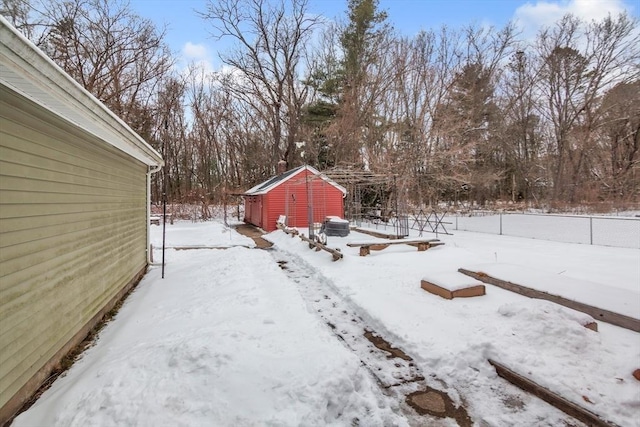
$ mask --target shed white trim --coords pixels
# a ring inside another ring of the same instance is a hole
[[[337,183],[311,166],[307,165],[304,165],[284,173],[282,179],[277,179],[279,176],[274,177],[257,185],[246,191],[243,195],[248,196],[261,195],[265,194],[274,188],[298,175],[306,170],[317,176],[343,193],[343,197],[345,197],[347,192],[346,188]]]
[[[161,155],[155,150],[125,123],[65,72],[32,43],[16,30],[4,17],[0,16],[0,83],[78,127],[94,135],[106,143],[150,166],[164,165]]]

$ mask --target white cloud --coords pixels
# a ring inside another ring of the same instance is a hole
[[[542,27],[551,26],[566,14],[570,13],[581,19],[589,22],[593,20],[600,20],[606,17],[610,14],[614,16],[625,11],[631,14],[633,9],[622,0],[577,0],[549,1],[541,0],[534,3],[528,2],[517,9],[514,14],[514,18],[523,31],[523,35],[527,38],[532,38]]]
[[[216,68],[214,59],[208,46],[204,44],[188,42],[182,47],[181,58],[176,66],[183,74],[189,73],[189,70],[197,69],[206,74],[213,72]]]
[[[208,50],[206,46],[202,44],[195,44],[191,42],[187,42],[184,46],[182,50],[183,55],[188,59],[197,60],[201,60],[208,59],[209,55]]]

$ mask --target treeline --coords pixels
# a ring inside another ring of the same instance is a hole
[[[227,194],[242,191],[275,174],[278,160],[285,160],[290,168],[307,163],[323,171],[365,170],[394,177],[404,193],[416,206],[443,201],[466,200],[480,204],[494,200],[524,200],[540,204],[597,202],[636,203],[640,200],[640,30],[637,19],[624,14],[589,23],[569,15],[539,32],[533,40],[524,40],[512,23],[497,29],[473,25],[457,29],[445,27],[423,31],[412,37],[399,35],[375,0],[349,0],[343,22],[330,22],[310,13],[307,0],[210,0],[199,14],[202,23],[215,38],[231,41],[232,49],[219,54],[225,67],[212,73],[194,63],[186,71],[175,68],[177,57],[165,44],[166,30],[133,13],[128,3],[109,0],[70,0],[66,1],[2,0],[2,14],[50,57],[154,146],[165,157],[167,194],[171,202],[218,201]],[[156,174],[155,201],[160,199],[163,174]]]

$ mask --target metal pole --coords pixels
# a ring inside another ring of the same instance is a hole
[[[500,224],[500,230],[499,234],[502,235],[502,213],[499,214]]]
[[[162,259],[161,276],[164,280],[165,270],[165,258],[166,224],[166,204],[167,200],[166,195],[166,183],[167,179],[166,166],[167,164],[165,160],[163,168],[163,191],[162,195],[163,201],[163,232],[162,255]],[[164,121],[164,126],[163,149],[163,159],[165,159],[166,148],[166,140],[168,127],[168,123],[166,117]]]
[[[309,238],[313,240],[314,237],[313,220],[312,204],[310,195],[309,178],[309,171],[305,169],[305,177],[307,202],[307,206],[308,228]]]
[[[164,280],[165,264],[165,250],[166,228],[166,193],[164,189],[163,190],[163,228],[162,251],[162,272],[161,276]],[[166,173],[165,175],[165,180],[166,178]],[[164,183],[163,186],[165,185]]]
[[[593,245],[593,217],[589,217],[590,221],[590,245]]]
[[[399,217],[398,200],[398,190],[396,180],[396,175],[394,175],[393,180],[393,190],[395,194],[395,214],[397,219],[395,228],[396,230],[396,237],[400,237],[401,232],[400,231]]]

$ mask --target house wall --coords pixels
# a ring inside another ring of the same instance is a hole
[[[146,180],[147,166],[0,84],[0,326],[0,424],[21,405],[46,377],[64,349],[80,337],[113,301],[146,270]]]
[[[305,170],[272,189],[264,196],[265,200],[263,207],[262,228],[266,231],[272,231],[276,229],[276,222],[280,215],[286,215],[289,227],[308,227],[308,208],[307,187],[311,196],[311,201],[313,212],[312,222],[322,222],[327,215],[344,217],[343,193],[338,189],[307,170]]]

